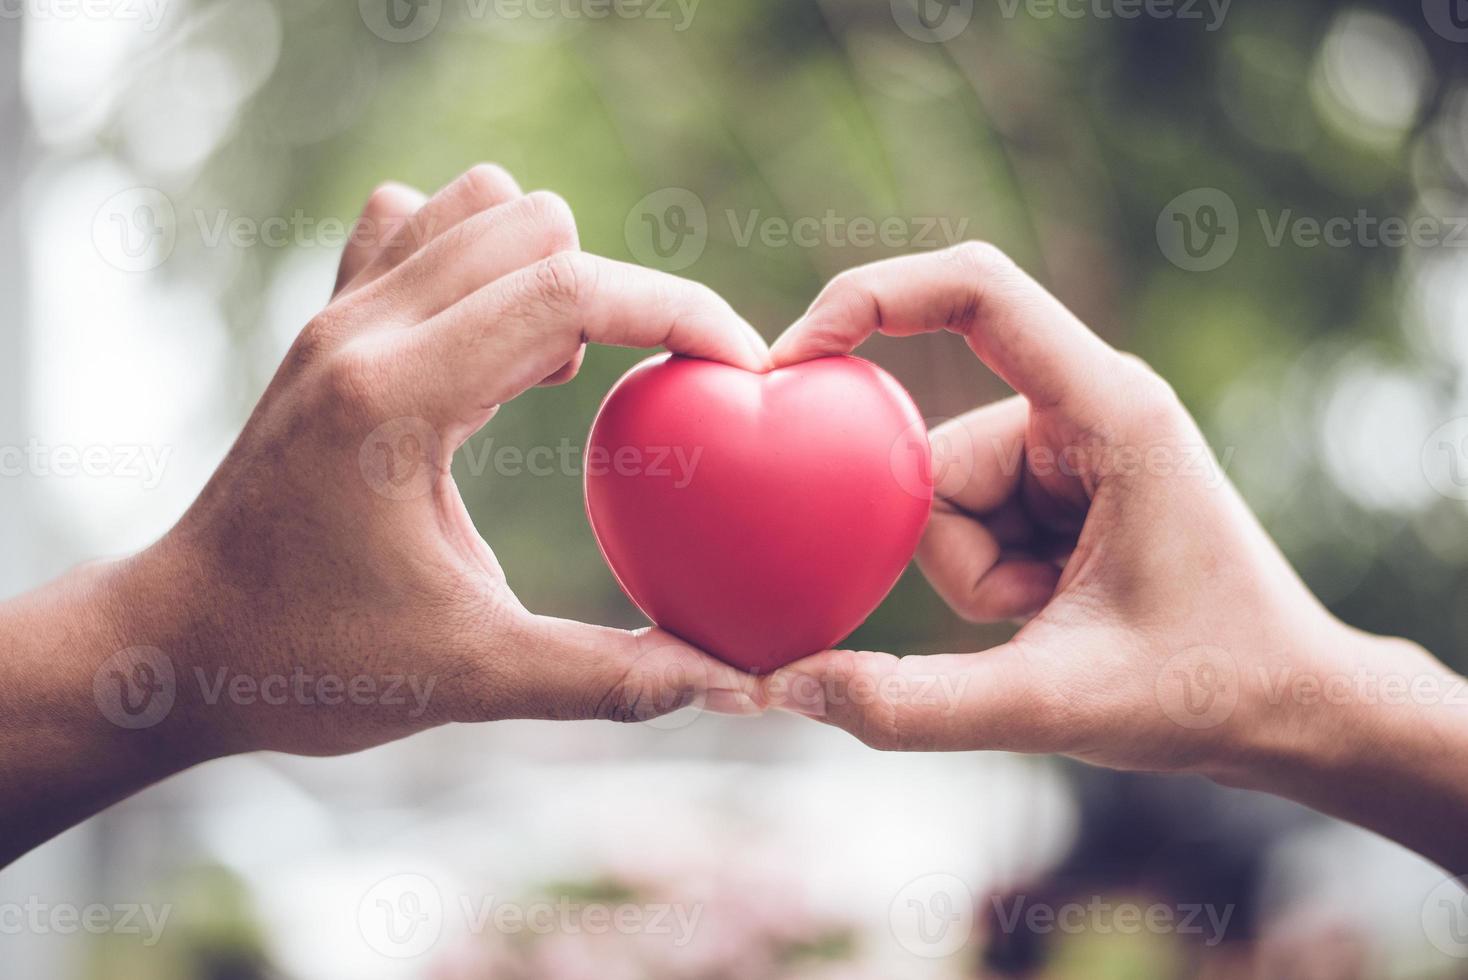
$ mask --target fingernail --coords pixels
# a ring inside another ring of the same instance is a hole
[[[743,691],[727,689],[711,689],[706,692],[704,708],[713,713],[735,716],[748,716],[761,714],[762,710],[754,700]]]

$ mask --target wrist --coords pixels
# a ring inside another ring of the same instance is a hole
[[[208,654],[206,594],[197,569],[191,569],[184,553],[168,537],[142,552],[97,568],[97,583],[109,641],[92,673],[91,686],[98,713],[127,740],[131,740],[164,770],[160,775],[241,750],[233,745],[224,728],[202,708],[193,679]]]
[[[1468,853],[1457,841],[1463,813],[1468,813],[1468,682],[1411,641],[1367,634],[1332,620],[1288,665],[1264,665],[1256,678],[1241,678],[1242,690],[1257,707],[1245,728],[1235,759],[1210,774],[1220,783],[1275,793],[1378,831],[1458,871],[1465,870]]]
[[[155,555],[146,554],[123,560],[82,565],[53,583],[0,606],[0,645],[7,651],[0,663],[0,742],[6,746],[7,765],[0,767],[0,825],[8,828],[0,843],[0,865],[83,818],[144,787],[221,752],[188,712],[177,709],[178,669],[184,665],[171,654],[189,634],[188,608],[173,588],[163,588]]]

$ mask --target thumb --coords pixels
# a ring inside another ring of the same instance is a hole
[[[507,716],[563,719],[603,719],[624,722],[645,722],[688,706],[720,714],[749,715],[760,713],[757,679],[692,647],[666,631],[656,628],[632,632],[547,617],[534,617],[522,672],[521,694],[513,700],[518,713]]]
[[[767,676],[762,682],[761,701],[768,706],[793,711],[843,729],[871,747],[884,750],[961,750],[1058,751],[1064,727],[1061,717],[1014,641],[981,653],[896,657],[883,653],[834,650],[807,657]]]

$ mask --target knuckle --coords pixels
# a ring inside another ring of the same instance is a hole
[[[551,309],[560,311],[574,308],[591,287],[590,281],[595,273],[579,252],[558,252],[538,262],[533,271],[534,290],[538,298]]]
[[[951,250],[952,256],[971,272],[986,277],[1012,274],[1017,267],[1014,262],[1002,249],[990,242],[978,240],[968,240],[955,245]]]
[[[339,315],[331,306],[319,313],[302,329],[293,343],[287,357],[292,366],[298,369],[317,364],[327,356],[333,346],[333,339],[342,331],[337,322]]]
[[[907,746],[908,740],[899,704],[891,698],[890,684],[885,683],[895,669],[896,661],[888,655],[858,651],[842,651],[834,657],[826,675],[827,699],[833,710],[847,715],[847,729],[864,744],[879,751],[901,751]]]
[[[832,279],[822,291],[813,305],[813,310],[822,309],[859,319],[870,311],[871,319],[881,328],[883,321],[880,302],[869,286],[867,276],[861,267],[842,271]]]
[[[322,365],[324,392],[333,404],[343,409],[369,408],[375,404],[380,390],[379,377],[380,368],[377,360],[360,348],[349,345],[333,353]]]
[[[1123,367],[1121,374],[1123,387],[1131,404],[1134,424],[1149,432],[1176,428],[1187,416],[1186,410],[1172,385],[1135,354],[1125,353],[1120,355]]]
[[[537,190],[527,196],[527,205],[531,211],[533,223],[545,238],[548,254],[576,248],[579,243],[575,217],[570,205],[559,195],[551,191]]]
[[[363,216],[370,219],[378,219],[397,212],[401,193],[400,187],[392,182],[384,182],[377,185],[369,195],[363,209]]]
[[[516,193],[518,188],[513,178],[504,168],[492,163],[479,163],[467,170],[459,179],[469,200],[485,208],[499,202]]]

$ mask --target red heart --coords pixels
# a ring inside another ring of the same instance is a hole
[[[612,388],[593,425],[586,460],[586,498],[589,519],[604,556],[628,596],[655,623],[735,666],[761,673],[834,645],[855,629],[889,592],[916,548],[932,503],[929,448],[922,419],[902,386],[878,366],[854,357],[826,357],[759,374],[716,362],[664,355],[639,363]]]

